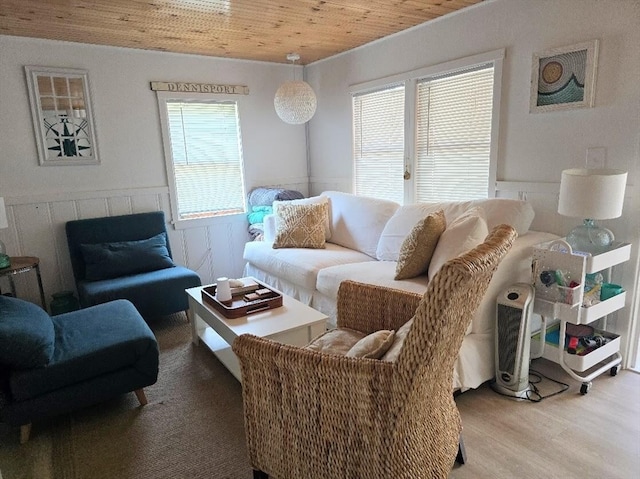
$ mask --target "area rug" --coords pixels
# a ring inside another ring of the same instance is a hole
[[[192,346],[189,326],[183,313],[149,322],[160,344],[160,371],[158,383],[145,389],[149,404],[140,408],[134,393],[127,394],[109,402],[44,422],[34,423],[30,441],[24,445],[19,445],[17,429],[0,427],[0,477],[4,479],[104,479],[127,478],[136,479],[197,478],[234,479],[252,477],[245,446],[240,383],[231,375],[204,345]]]

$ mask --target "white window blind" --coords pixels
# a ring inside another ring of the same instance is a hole
[[[493,85],[494,67],[490,66],[478,70],[452,74],[438,78],[420,80],[417,85],[415,202],[427,202],[464,200],[487,197],[489,177],[493,97]]]
[[[191,102],[167,99],[166,103],[178,218],[182,220],[200,218],[218,215],[244,212],[244,198],[242,148],[237,103],[232,101]]]
[[[404,141],[404,98],[405,89],[403,85],[395,85],[383,90],[356,95],[353,99],[355,190],[356,195],[375,197],[394,201],[403,203]]]

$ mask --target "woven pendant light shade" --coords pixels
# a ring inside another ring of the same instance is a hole
[[[277,91],[274,100],[275,109],[279,117],[285,122],[291,124],[302,124],[310,120],[313,116],[316,110],[317,102],[315,93],[309,84],[303,81],[290,81],[281,85]]]
[[[289,124],[303,124],[310,120],[313,116],[316,110],[317,102],[315,93],[309,84],[304,81],[294,81],[284,82],[278,89],[275,95],[274,102],[275,109],[279,117],[285,122]],[[300,58],[298,54],[292,53],[287,56],[288,60],[294,63]]]

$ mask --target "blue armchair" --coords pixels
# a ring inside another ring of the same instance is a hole
[[[72,267],[81,306],[86,307],[118,299],[129,299],[144,318],[152,318],[189,309],[185,289],[201,285],[200,277],[192,270],[174,264],[166,230],[165,216],[162,211],[70,221],[65,225]]]
[[[39,306],[19,299],[0,295],[0,419],[7,424],[21,427],[21,443],[28,441],[32,422],[51,416],[68,413],[77,409],[102,402],[118,395],[134,391],[141,405],[147,402],[143,388],[155,383],[158,375],[159,353],[156,338],[144,320],[129,301],[119,300],[51,317]]]

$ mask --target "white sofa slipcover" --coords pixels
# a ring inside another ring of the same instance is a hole
[[[329,316],[329,328],[335,327],[337,293],[340,282],[347,279],[405,290],[421,294],[425,292],[429,279],[427,275],[399,281],[394,280],[397,259],[403,241],[417,221],[434,211],[443,209],[448,225],[471,208],[480,207],[485,214],[488,231],[498,224],[507,223],[515,227],[519,235],[512,249],[499,266],[465,336],[454,370],[454,388],[464,390],[477,387],[494,376],[494,327],[497,295],[506,287],[516,282],[530,282],[531,249],[533,245],[556,238],[556,235],[528,230],[534,216],[533,209],[526,201],[499,199],[407,205],[402,206],[390,201],[359,197],[345,193],[329,191],[321,194],[329,200],[331,233],[324,249],[272,248],[275,226],[275,217],[265,218],[265,241],[248,242],[244,249],[245,275],[255,277]]]

